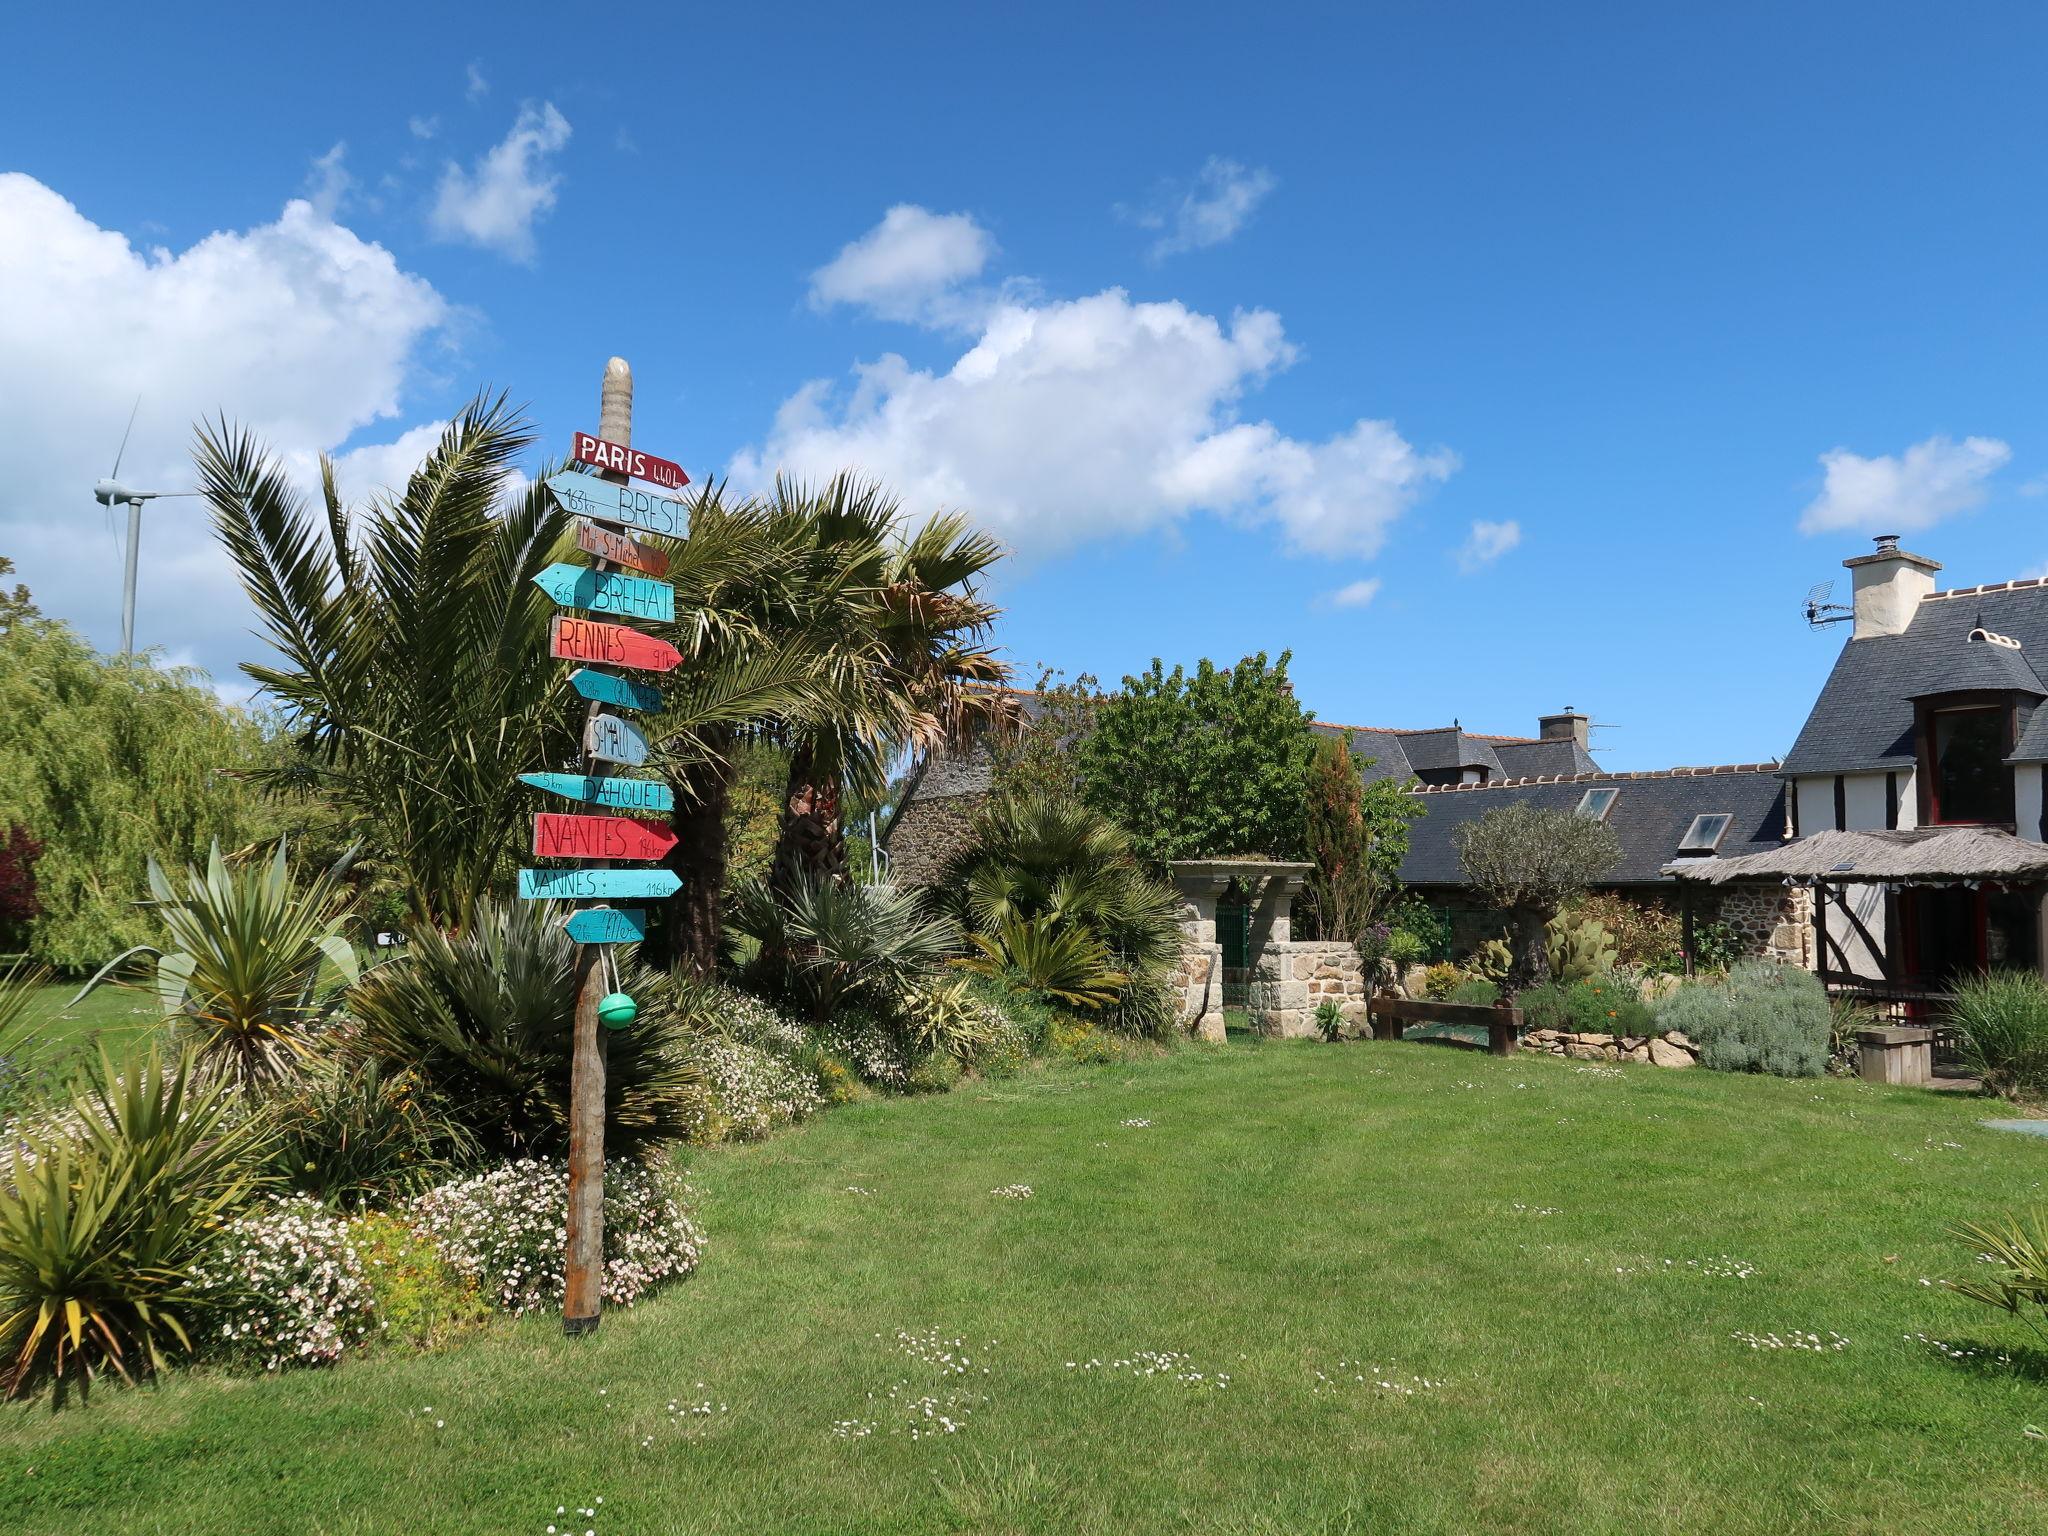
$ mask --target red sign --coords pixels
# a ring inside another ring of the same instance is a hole
[[[663,673],[679,666],[684,657],[669,643],[627,627],[557,614],[550,622],[550,653],[554,658],[602,664]]]
[[[614,472],[645,480],[668,489],[679,489],[690,482],[680,464],[579,431],[573,435],[571,458],[600,470]]]
[[[669,563],[667,555],[612,530],[578,518],[576,533],[578,547],[598,559],[638,570],[655,577],[665,574]]]
[[[676,834],[661,822],[631,817],[551,813],[543,812],[535,815],[533,849],[536,857],[651,861],[663,858],[678,840]]]

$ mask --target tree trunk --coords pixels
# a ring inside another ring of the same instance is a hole
[[[1524,905],[1514,909],[1514,955],[1510,978],[1512,991],[1541,983],[1548,978],[1547,931],[1548,914],[1538,907]]]
[[[821,781],[813,748],[802,744],[792,751],[782,818],[770,879],[772,888],[781,896],[789,896],[806,877],[813,882],[844,877],[846,867],[844,831],[840,818],[840,790],[837,781]]]
[[[706,733],[706,744],[716,756],[690,766],[672,782],[677,799],[672,822],[678,841],[663,861],[682,881],[681,889],[665,903],[659,931],[649,935],[657,944],[647,959],[660,966],[683,969],[699,977],[712,977],[719,965],[723,934],[723,901],[727,880],[727,818],[734,765],[730,756],[733,743],[731,728],[716,728]]]

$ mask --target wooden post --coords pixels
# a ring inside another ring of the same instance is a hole
[[[597,1013],[604,991],[603,946],[580,945],[575,970],[576,1000],[573,1020],[563,1329],[571,1336],[594,1332],[601,1321],[603,1262],[603,1168],[608,1044]],[[607,363],[601,392],[600,435],[630,447],[632,400],[631,368],[616,356]],[[594,777],[609,773],[608,764],[586,757],[583,770]],[[586,711],[586,724],[600,712],[602,703],[593,700]],[[604,471],[604,478],[623,484],[628,477],[616,471]],[[599,571],[613,569],[609,563],[598,561]]]
[[[1696,925],[1693,893],[1688,882],[1681,881],[1681,897],[1683,973],[1688,979],[1693,976],[1695,967],[1694,954]]]

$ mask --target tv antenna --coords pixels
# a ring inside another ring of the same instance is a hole
[[[1817,630],[1852,618],[1854,610],[1850,606],[1828,602],[1835,582],[1830,580],[1816,584],[1810,589],[1803,606],[1803,613],[1809,627]]]
[[[142,505],[146,500],[200,495],[198,491],[172,492],[138,490],[119,481],[120,466],[140,404],[139,394],[115,457],[112,473],[94,484],[93,498],[110,510],[118,504],[128,508],[128,521],[123,594],[121,655],[134,655],[134,618]]]

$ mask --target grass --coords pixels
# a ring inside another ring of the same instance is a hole
[[[89,1047],[94,1039],[101,1038],[111,1048],[117,1048],[124,1040],[149,1032],[162,1022],[154,991],[107,984],[95,989],[72,1008],[64,1006],[78,993],[80,983],[73,981],[43,986],[27,1020],[28,1027],[53,1044]]]
[[[2048,1422],[2048,1366],[2004,1319],[1922,1283],[1970,1263],[1945,1227],[2044,1199],[2048,1145],[1978,1128],[1983,1103],[1844,1081],[1794,1082],[1482,1055],[1411,1044],[1283,1043],[1184,1051],[1154,1063],[1040,1072],[935,1099],[864,1102],[765,1143],[699,1153],[693,1164],[711,1247],[699,1276],[574,1342],[538,1318],[428,1359],[382,1357],[264,1380],[187,1372],[146,1390],[101,1390],[84,1410],[0,1413],[0,1478],[16,1528],[40,1533],[323,1532],[930,1532],[1985,1532],[2043,1530],[2048,1448],[2024,1427]],[[898,1346],[897,1334],[934,1330],[969,1366],[953,1375]],[[1843,1350],[1751,1349],[1734,1334],[1846,1336]],[[2012,1350],[2018,1365],[1948,1356],[1905,1336],[1925,1332],[1959,1349]],[[1179,1374],[1111,1368],[1143,1351],[1185,1352]],[[924,1395],[963,1427],[911,1439]],[[1754,1267],[1749,1279],[1686,1267],[1722,1255]]]

